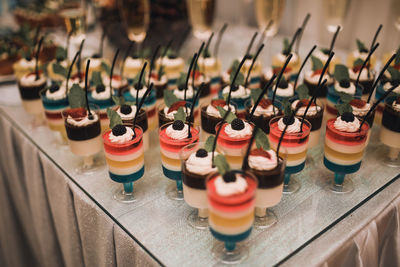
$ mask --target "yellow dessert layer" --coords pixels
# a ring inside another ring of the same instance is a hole
[[[363,150],[359,151],[361,152],[353,153],[345,153],[334,150],[325,144],[324,149],[325,154],[329,155],[331,157],[346,161],[359,161],[362,159],[363,155]]]
[[[112,167],[119,168],[128,168],[137,165],[141,163],[143,163],[144,159],[144,154],[141,154],[138,158],[128,161],[118,161],[112,160],[106,157],[107,164]]]
[[[180,169],[181,163],[180,159],[173,159],[166,156],[162,153],[161,154],[161,158],[162,162],[169,165],[170,166],[172,166],[179,167]]]
[[[250,223],[254,220],[254,211],[252,208],[250,212],[244,216],[239,218],[227,218],[220,216],[216,214],[212,211],[209,212],[209,219],[212,224],[217,226],[224,227],[239,227],[243,225],[246,225]]]

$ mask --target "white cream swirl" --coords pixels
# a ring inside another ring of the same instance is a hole
[[[128,57],[125,61],[125,67],[128,68],[134,68],[138,69],[142,67],[143,61],[143,59],[141,58],[136,58]]]
[[[294,95],[294,89],[292,84],[290,83],[288,83],[288,87],[286,88],[280,88],[279,85],[276,91],[276,95],[283,97],[289,97]]]
[[[228,197],[236,194],[240,194],[245,192],[248,186],[246,179],[240,174],[235,174],[236,178],[236,181],[227,183],[223,180],[222,176],[218,176],[215,180],[214,183],[217,195]]]
[[[282,65],[286,62],[287,56],[281,53],[280,53],[275,56],[275,57]],[[290,66],[290,63],[295,62],[298,60],[298,56],[297,54],[292,52],[292,57],[289,63]]]
[[[357,117],[354,117],[354,120],[351,122],[342,121],[341,116],[338,116],[334,123],[334,127],[338,130],[344,132],[355,132],[359,129],[360,125],[360,122]]]
[[[50,99],[51,100],[58,100],[66,98],[66,89],[65,85],[61,85],[57,91],[53,92],[52,93],[49,89],[47,90],[46,91],[46,98]]]
[[[304,79],[311,84],[317,85],[320,79],[321,74],[315,74],[314,76],[314,72],[311,70],[310,70],[305,73]],[[331,78],[329,74],[325,73],[322,79],[322,82],[325,78],[327,80],[327,84],[329,84],[331,83],[333,79]]]
[[[296,117],[294,117],[294,123],[293,123],[287,127],[286,133],[296,133],[300,132],[301,121]],[[283,131],[286,125],[283,121],[283,117],[279,119],[278,123],[278,127],[280,131]]]
[[[182,65],[183,67],[184,63],[184,62],[182,58],[180,57],[174,58],[170,58],[166,56],[162,59],[162,63],[164,66],[174,68],[172,67],[177,67]],[[157,64],[161,64],[161,59],[158,59],[157,62]]]
[[[319,59],[324,63],[328,60],[329,56],[329,55],[323,53],[321,50],[317,49],[317,51],[315,53],[315,57],[317,57]]]
[[[124,120],[129,120],[134,119],[136,112],[136,107],[137,106],[133,105],[129,107],[131,107],[131,109],[132,109],[130,113],[126,114],[122,113],[120,109],[120,106],[116,111],[119,116],[120,114],[121,119]]]
[[[383,87],[383,88],[385,92],[389,90],[389,89],[393,87],[390,82],[386,82]],[[400,84],[398,86],[397,84],[396,90],[395,88],[392,92],[399,94],[400,94]]]
[[[138,95],[139,99],[143,98],[144,94],[146,93],[147,87],[145,86],[143,86],[143,88],[139,90],[138,89],[139,93]],[[136,98],[137,91],[136,88],[135,87],[131,87],[129,90],[130,94],[134,97]]]
[[[250,93],[250,89],[248,89],[241,85],[239,85],[239,88],[235,91],[232,90],[231,95],[232,98],[245,98],[249,97]],[[223,89],[223,94],[228,94],[230,89],[230,84]]]
[[[112,132],[112,130],[110,134],[109,133],[109,138],[110,142],[118,144],[123,144],[127,142],[131,141],[134,134],[133,130],[129,127],[125,127],[126,131],[126,133],[122,135],[118,136],[115,136]]]
[[[207,68],[213,67],[217,62],[216,58],[212,57],[208,57],[204,58],[205,57],[199,57],[198,60],[198,64],[199,66],[203,66],[203,65]]]
[[[126,79],[117,79],[113,77],[111,83],[112,88],[116,88],[117,89],[126,86],[128,84]],[[109,86],[110,82],[110,77],[107,75],[103,75],[102,80],[103,78],[103,84]]]
[[[369,110],[370,108],[370,104],[365,102],[364,106],[363,107],[359,107],[355,106],[350,103],[352,107],[352,113],[356,116],[365,116]]]
[[[178,99],[183,100],[184,98],[185,90],[174,89],[173,92],[173,93]],[[186,91],[186,99],[189,99],[193,98],[195,93],[192,86],[190,85],[189,85]]]
[[[360,76],[359,81],[364,81],[373,80],[374,77],[371,72],[370,74],[367,68],[365,67],[361,72]],[[349,75],[351,80],[357,80],[358,74],[359,76],[359,72],[354,72],[352,68],[349,68]],[[367,74],[369,73],[369,75]]]
[[[101,58],[90,58],[90,67],[92,69],[96,69],[100,68],[103,61],[103,59]],[[89,59],[89,58],[87,59],[86,60],[84,64],[85,64],[86,67],[87,62]]]
[[[26,75],[22,76],[19,82],[21,86],[30,87],[44,85],[42,84],[46,83],[46,79],[44,75],[39,75],[39,79],[36,80],[36,74],[32,73],[28,74],[24,74]]]
[[[307,113],[308,116],[313,116],[317,114],[321,109],[321,107],[317,105],[311,105],[308,110]],[[306,110],[307,106],[303,106],[299,108],[296,114],[296,115],[301,116],[303,116]],[[292,104],[292,110],[295,110],[299,101],[300,100],[295,100]]]
[[[244,125],[244,128],[240,130],[235,130],[233,129],[231,124],[227,124],[224,130],[224,131],[229,137],[234,138],[241,138],[252,135],[252,131],[253,129],[251,125],[247,122],[243,121]]]
[[[257,106],[255,110],[253,115],[256,116],[265,116],[269,117],[275,114],[277,114],[279,113],[279,109],[271,104],[266,108],[264,108],[260,105]],[[250,110],[251,110],[255,107],[253,105]],[[274,111],[273,109],[274,107]]]
[[[91,95],[94,99],[101,100],[103,100],[111,98],[111,90],[109,86],[106,86],[104,91],[100,92],[95,91],[97,90],[92,90]]]
[[[177,112],[177,110],[172,111],[168,113],[169,109],[169,107],[164,107],[164,109],[163,109],[165,117],[170,120],[174,120],[174,114],[178,113]],[[188,107],[184,108],[185,114],[188,114],[189,112],[188,108],[186,108]]]
[[[19,66],[23,68],[29,69],[33,69],[35,68],[36,60],[37,59],[32,59],[29,61],[24,58],[21,58],[18,62]]]
[[[248,162],[249,166],[253,169],[264,171],[272,170],[272,169],[276,168],[277,164],[277,157],[275,151],[271,150],[265,151],[269,153],[270,157],[271,158],[269,158],[262,156],[249,155]]]
[[[166,135],[171,138],[177,140],[185,139],[188,138],[188,130],[189,128],[187,124],[185,122],[184,127],[182,130],[177,130],[173,129],[173,124],[170,124],[166,129]]]
[[[360,50],[354,50],[352,53],[352,54],[354,58],[354,59],[358,59],[359,58],[365,61],[368,55],[368,51],[367,53],[362,52],[361,54],[359,51]]]
[[[67,121],[68,123],[77,127],[81,127],[89,125],[94,123],[98,121],[99,118],[98,118],[97,114],[93,113],[92,112],[93,118],[94,119],[90,120],[87,115],[83,118],[79,118],[82,120],[76,120],[72,117],[69,115],[68,114]]]
[[[398,112],[400,112],[400,104],[395,101],[392,103],[392,105],[393,109]]]
[[[351,95],[355,95],[356,91],[355,85],[351,82],[350,81],[350,86],[348,88],[342,87],[340,85],[338,81],[336,81],[334,85],[335,90],[338,92],[343,92]]]
[[[208,105],[206,109],[206,113],[210,116],[218,118],[222,118],[220,113],[218,109],[212,105]],[[230,112],[235,113],[236,113],[236,110],[234,106],[230,104],[229,106],[230,108]],[[228,110],[228,105],[226,105],[222,108],[225,110]]]
[[[186,166],[187,170],[193,173],[201,175],[206,175],[212,172],[218,171],[216,167],[212,168],[212,152],[208,152],[207,156],[205,157],[197,157],[195,152],[191,154],[186,162]],[[216,151],[214,157],[218,154]]]

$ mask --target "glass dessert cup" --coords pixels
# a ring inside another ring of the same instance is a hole
[[[400,167],[400,155],[399,157],[400,151],[400,111],[393,106],[393,102],[396,101],[396,97],[388,97],[385,102],[385,104],[382,116],[382,123],[380,131],[380,141],[384,144],[389,147],[388,155],[384,160],[385,165],[392,167]]]
[[[61,139],[55,144],[58,146],[67,146],[67,136],[63,118],[62,116],[62,112],[69,107],[69,104],[67,96],[63,98],[55,100],[50,98],[46,97],[46,93],[48,89],[43,89],[40,93],[41,98],[47,123],[47,125],[51,131],[53,131],[61,136]]]
[[[348,193],[353,191],[354,187],[352,182],[349,178],[345,180],[345,175],[357,172],[360,168],[363,155],[367,143],[369,126],[367,122],[363,124],[361,131],[351,132],[344,132],[337,130],[334,126],[335,119],[331,119],[327,121],[324,152],[324,165],[334,173],[334,180],[329,180],[326,185],[326,189],[335,193]]]
[[[284,180],[284,176],[286,164],[287,153],[285,148],[280,148],[281,153],[282,157],[279,157],[278,165],[270,170],[258,170],[249,166],[249,164],[246,164],[245,169],[250,172],[257,177],[259,183],[257,188],[255,210],[255,219],[253,225],[256,229],[265,229],[270,227],[274,225],[278,220],[276,215],[270,208],[277,205],[280,201],[282,196],[283,190]]]
[[[133,183],[143,177],[144,173],[144,162],[143,135],[143,131],[139,126],[135,126],[135,138],[123,143],[114,143],[109,140],[109,137],[111,130],[106,131],[102,136],[103,140],[105,154],[109,175],[112,180],[118,183],[123,183],[123,190],[117,190],[114,194],[114,199],[124,203],[130,203],[138,200],[134,197],[133,190]]]
[[[278,112],[275,114],[272,113],[271,115],[264,114],[258,115],[255,111],[251,120],[252,123],[261,129],[262,129],[268,136],[270,131],[269,124],[270,120],[275,117],[278,116],[282,115],[282,112],[280,108],[283,105],[277,100],[275,100],[274,107],[278,108]],[[246,120],[248,120],[253,106],[252,100],[248,100],[245,105],[246,107]]]
[[[202,128],[201,135],[201,140],[205,142],[210,135],[215,135],[216,133],[215,129],[217,124],[221,122],[222,120],[221,116],[218,117],[210,115],[207,111],[207,107],[212,104],[203,104],[201,107],[201,130]],[[235,109],[230,111],[236,114],[236,106],[234,103],[233,103],[229,104],[232,105]]]
[[[104,99],[97,99],[92,96],[92,92],[89,92],[88,95],[89,103],[96,105],[99,107],[100,122],[101,126],[101,131],[102,133],[109,129],[109,124],[110,122],[107,115],[107,109],[115,107],[115,104],[111,97]]]
[[[194,153],[199,149],[204,147],[205,143],[203,142],[196,143],[190,144],[182,148],[180,152],[180,157],[182,164],[182,173],[183,189],[184,199],[187,204],[196,209],[191,212],[187,218],[188,223],[193,227],[200,230],[208,229],[208,209],[207,196],[205,184],[205,181],[208,174],[202,175],[189,171],[186,167],[186,162],[190,155]]]
[[[164,90],[167,89],[167,83],[168,81],[166,75],[162,75],[161,78],[162,79],[155,78],[159,76],[158,75],[155,71],[152,75],[151,79],[150,77],[150,82],[153,83],[156,93],[156,106],[159,106],[162,102],[163,104]]]
[[[166,108],[166,104],[162,104],[157,107],[158,119],[159,127],[161,127],[166,124],[169,123],[173,123],[174,119],[174,116],[171,111],[171,114],[165,114],[164,109]],[[199,112],[195,107],[193,118],[194,116],[194,121],[198,121],[199,113]],[[191,103],[186,103],[186,107],[188,112],[190,113],[191,105]],[[193,123],[193,119],[191,122]]]
[[[333,118],[337,118],[338,112],[335,106],[336,104],[340,103],[340,95],[338,91],[336,91],[334,84],[329,86],[328,85],[328,90],[326,106],[325,119],[328,120]],[[358,84],[355,94],[353,97],[356,98],[360,99],[362,95],[363,90],[364,90],[361,84]]]
[[[382,121],[382,117],[383,111],[385,107],[385,104],[381,102],[382,103],[379,103],[377,108],[376,109],[376,114],[374,118],[374,123],[378,124],[376,125],[381,125]],[[376,86],[375,98],[375,102],[385,94],[384,86],[384,84],[382,81],[380,83],[379,81],[377,88]]]
[[[166,129],[174,123],[172,122],[165,124],[159,128],[159,133],[160,149],[163,173],[165,177],[175,181],[177,187],[168,189],[167,192],[168,197],[175,200],[183,200],[183,191],[182,178],[181,163],[180,159],[179,154],[182,148],[190,144],[195,143],[199,141],[200,131],[199,127],[191,127],[191,132],[192,136],[190,138],[178,139],[173,139],[166,135]]]
[[[327,84],[318,90],[317,95],[317,99],[321,101],[322,103],[326,103],[327,99],[328,89],[330,86],[333,86],[333,82],[328,82]],[[308,92],[311,97],[318,88],[318,83],[316,84],[310,81],[308,81],[305,77],[304,79],[304,84],[308,86],[309,91]],[[331,78],[330,80],[332,80]]]
[[[102,162],[95,162],[94,157],[102,148],[101,132],[99,108],[96,105],[90,104],[91,115],[95,116],[92,123],[88,118],[86,108],[81,108],[67,109],[62,112],[69,145],[71,152],[77,156],[81,156],[83,160],[81,165],[75,170],[79,174],[91,174],[97,170],[103,165]],[[76,114],[72,121],[76,124],[72,124],[70,114]]]
[[[236,113],[237,117],[241,119],[245,119],[246,113],[245,107],[245,103],[249,100],[250,100],[250,95],[247,96],[243,98],[233,97],[231,99],[231,104],[234,104],[236,107]],[[223,92],[223,90],[222,89],[219,93],[219,97],[220,99],[224,99]]]
[[[206,181],[207,192],[209,208],[209,227],[212,235],[218,240],[224,242],[224,246],[217,244],[212,248],[212,253],[217,261],[226,264],[237,264],[248,258],[248,247],[244,244],[236,244],[239,242],[246,240],[251,233],[254,219],[254,210],[257,186],[258,184],[257,178],[249,172],[233,171],[237,174],[241,174],[247,181],[248,187],[244,193],[227,196],[221,196],[217,194],[214,181],[220,174],[216,172],[209,175]]]
[[[223,129],[229,124],[220,122],[216,126],[215,131],[218,131],[219,127],[223,127],[220,132],[220,134],[217,140],[217,151],[221,153],[225,156],[227,161],[232,169],[241,169],[243,161],[244,156],[247,150],[247,147],[252,136],[250,135],[243,137],[236,138],[228,136]],[[249,123],[253,130],[255,126],[250,122]]]
[[[311,128],[311,123],[305,119],[303,126],[303,132],[291,133],[286,132],[281,143],[280,149],[286,148],[287,157],[284,178],[284,184],[283,193],[288,194],[294,193],[300,189],[300,183],[295,179],[291,178],[291,175],[300,172],[304,169],[308,146],[309,137]],[[272,150],[276,151],[282,132],[278,126],[278,121],[283,117],[281,116],[273,118],[270,122],[270,133],[269,138]],[[284,157],[284,153],[280,150],[279,155],[280,157]],[[303,119],[300,117],[296,117],[300,120]]]
[[[309,137],[308,146],[309,149],[314,148],[319,145],[319,141],[321,134],[321,129],[323,118],[325,106],[323,102],[323,101],[318,99],[316,102],[317,107],[319,107],[319,109],[316,114],[310,115],[308,114],[311,108],[311,106],[305,118],[311,125],[311,129]],[[303,116],[304,112],[300,115]]]

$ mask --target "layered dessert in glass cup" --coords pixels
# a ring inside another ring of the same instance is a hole
[[[275,99],[279,101],[276,103],[282,103],[286,101],[290,101],[295,95],[293,84],[289,83],[285,80],[284,76],[282,76],[281,80],[280,80],[278,85],[276,86]],[[271,87],[268,91],[268,97],[269,99],[273,99],[274,89]]]
[[[182,174],[179,154],[182,148],[188,145],[199,141],[200,133],[199,127],[190,127],[190,137],[189,134],[189,124],[177,119],[176,121],[162,125],[159,129],[159,136],[161,157],[163,174],[168,178],[176,182],[176,188],[167,191],[167,195],[171,198],[177,200],[183,200]]]
[[[95,167],[93,158],[95,154],[101,151],[102,147],[100,118],[99,109],[96,105],[90,104],[90,113],[84,108],[71,108],[67,109],[62,112],[65,127],[68,139],[69,146],[72,153],[83,158],[83,164],[77,171],[80,173],[88,173]]]
[[[222,175],[217,171],[209,175],[206,181],[209,211],[209,220],[210,230],[213,236],[218,240],[224,242],[224,247],[216,245],[212,250],[214,257],[222,263],[235,264],[242,262],[248,255],[248,248],[244,245],[239,245],[236,243],[246,240],[249,236],[252,229],[254,218],[254,210],[257,188],[258,184],[257,179],[254,175],[249,172],[236,171],[230,171]]]
[[[247,86],[252,89],[259,88],[261,79],[262,66],[260,61],[256,61],[253,66],[252,70],[249,77]],[[236,59],[232,64],[230,68],[222,74],[222,79],[221,84],[223,88],[224,88],[231,83],[230,81],[230,77],[232,73],[232,71],[236,71],[237,65],[239,65],[239,63],[241,59]],[[252,55],[248,55],[241,69],[240,68],[240,73],[246,78],[251,65],[253,60],[253,56]]]
[[[189,85],[186,91],[186,100],[191,107],[191,103],[193,103],[193,100],[195,96],[196,92],[191,85]],[[194,123],[196,126],[200,124],[200,114],[199,101],[196,101],[194,108]],[[178,100],[183,101],[184,101],[184,99],[185,91],[183,87],[178,87],[172,91]]]
[[[375,101],[376,101],[382,97],[385,93],[387,91],[393,86],[398,85],[394,91],[393,92],[397,94],[400,94],[400,80],[391,80],[393,81],[388,81],[380,83],[377,88],[376,90],[375,97]],[[383,111],[385,107],[385,104],[381,102],[376,109],[376,115],[374,120],[375,122],[376,123],[380,125],[381,124]]]
[[[143,67],[143,66],[147,60],[143,58],[136,56],[128,56],[124,62],[123,71],[123,73],[121,73],[122,76],[127,78],[129,84],[132,84],[135,77],[139,74]]]
[[[349,95],[353,97],[354,98],[361,98],[363,88],[359,85],[356,90],[355,84],[349,81],[345,80],[341,81],[337,81],[332,85],[328,87],[328,91],[326,107],[326,115],[327,119],[336,118],[338,111],[336,107],[336,104],[340,103],[340,93],[344,93]]]
[[[362,92],[363,98],[367,98],[371,90],[375,80],[375,72],[370,70],[366,67],[362,69],[361,74],[360,73],[360,70],[361,66],[356,65],[349,69],[350,81],[354,83],[355,85],[358,76],[359,74],[360,74],[360,76],[359,80],[359,84],[362,86],[363,90]]]
[[[161,58],[158,58],[156,62],[156,67],[157,69],[163,66],[163,68],[167,77],[168,81],[168,89],[174,89],[177,87],[177,83],[180,76],[180,73],[184,71],[184,67],[185,63],[183,58],[177,56],[172,54],[170,54],[166,56]]]
[[[199,57],[197,63],[199,67],[200,72],[210,78],[210,93],[211,97],[216,96],[221,88],[221,61],[217,58],[209,56],[204,56],[204,55]]]
[[[124,78],[119,75],[115,74],[112,77],[111,83],[111,87],[113,90],[113,94],[118,96],[121,95],[122,95],[123,91],[128,88],[129,85],[127,79]],[[110,76],[105,74],[102,75],[102,80],[104,85],[110,85]]]
[[[323,49],[317,49],[314,54],[315,57],[319,59],[322,63],[324,66],[329,58],[330,50],[326,48],[321,48]],[[341,59],[340,58],[336,53],[332,58],[329,65],[329,72],[333,73],[336,65],[341,63]]]
[[[67,141],[67,137],[63,119],[62,116],[62,112],[69,107],[69,103],[67,95],[66,88],[64,84],[58,85],[59,84],[54,84],[49,87],[43,90],[40,93],[41,98],[48,127],[53,131],[59,132],[61,136],[64,143],[68,142]]]
[[[228,109],[228,105],[227,105],[225,100],[221,99],[213,99],[210,104],[205,104],[201,106],[201,140],[205,141],[211,135],[215,135],[216,133],[215,128],[218,123],[222,121],[222,117],[220,111],[219,113],[218,107],[220,107],[227,111]],[[236,114],[236,109],[234,105],[230,104],[229,106],[230,110],[233,114]]]
[[[271,66],[271,67],[266,68],[263,72],[261,76],[260,83],[260,88],[264,88],[273,76],[274,74],[278,76],[282,69],[283,68],[275,66]],[[293,73],[292,74],[292,69],[288,66],[284,69],[283,76],[286,79],[284,80],[289,80]]]
[[[18,86],[20,95],[24,109],[26,112],[35,116],[35,121],[33,122],[33,126],[40,125],[43,121],[43,113],[44,111],[40,95],[40,91],[41,91],[45,88],[47,84],[47,80],[45,76],[42,72],[38,72],[38,78],[37,75],[34,71],[33,73],[29,73],[22,76],[18,81]]]
[[[284,193],[294,193],[300,188],[300,184],[295,179],[291,179],[291,175],[300,172],[304,169],[308,146],[309,137],[311,129],[311,123],[305,119],[301,130],[301,122],[302,118],[298,117],[294,117],[291,121],[289,116],[280,116],[273,118],[270,122],[270,131],[269,140],[272,148],[275,152],[285,126],[289,125],[283,138],[280,147],[286,149],[287,156],[284,180]],[[279,157],[283,157],[280,151]]]
[[[325,85],[318,89],[317,94],[316,92],[316,97],[324,102],[326,102],[326,98],[328,93],[328,88],[333,85],[334,79],[327,73],[326,72],[322,78],[323,79],[319,78],[321,77],[321,70],[314,71],[310,70],[304,73],[304,83],[307,87],[309,91],[309,96],[313,96],[316,89],[317,91],[318,87],[318,84],[320,79],[322,81],[326,79],[327,81]]]
[[[397,167],[400,166],[400,161],[399,157],[400,149],[400,95],[396,96],[388,97],[385,102],[385,106],[383,112],[382,121],[382,125],[380,133],[380,141],[384,144],[389,147],[388,157],[384,162],[389,166]]]
[[[124,125],[128,127],[133,127],[134,120],[136,113],[137,109],[136,105],[129,105],[123,104],[119,106],[114,109],[121,118]],[[136,125],[140,127],[142,132],[142,136],[143,148],[146,152],[149,148],[149,139],[148,124],[147,115],[146,111],[142,108],[141,108],[138,113],[136,119]]]
[[[162,72],[160,77],[158,73],[158,72],[153,71],[150,78],[150,83],[153,83],[153,87],[155,88],[156,94],[156,105],[158,106],[162,103],[163,103],[164,90],[168,89],[167,88],[168,82],[167,76],[164,74]]]
[[[195,87],[193,91],[196,92],[200,87],[203,83],[203,87],[199,97],[199,104],[201,105],[206,103],[210,103],[211,99],[211,93],[210,95],[211,89],[211,79],[207,76],[197,71],[195,73],[194,87]],[[192,87],[192,85],[189,85],[188,91],[190,87],[191,89]]]
[[[23,76],[28,74],[34,71],[36,63],[36,59],[31,57],[28,57],[26,58],[23,57],[13,64],[14,75],[16,76],[17,80],[20,80]]]
[[[236,107],[237,116],[240,118],[244,119],[246,114],[246,108],[245,104],[250,98],[250,89],[243,87],[245,86],[239,85],[234,85],[232,89],[231,96],[231,100],[230,100]],[[231,85],[227,85],[220,91],[219,96],[220,99],[224,99],[225,96],[229,94],[230,89]]]
[[[340,116],[327,121],[325,140],[324,157],[324,165],[330,170],[335,173],[334,181],[330,180],[327,188],[332,191],[338,193],[346,193],[355,190],[350,179],[344,179],[346,174],[356,173],[360,169],[361,163],[365,148],[367,144],[369,126],[367,122],[363,124],[360,131],[360,120],[351,113],[349,112],[345,112]]]
[[[169,107],[164,104],[159,105],[158,108],[158,115],[159,127],[160,127],[165,124],[170,123],[174,121],[174,117],[180,107],[182,107],[186,115],[188,122],[189,118],[188,117],[190,112],[191,104],[187,102],[183,101],[178,101]],[[199,116],[199,111],[194,110],[194,117],[191,121],[191,123],[196,122],[195,118]]]
[[[220,134],[217,140],[217,150],[223,154],[226,158],[230,166],[234,169],[240,169],[242,165],[243,159],[249,142],[251,138],[252,133],[254,126],[250,123],[245,121],[238,118],[235,118],[231,123],[221,122],[217,124],[215,131],[217,132],[220,126],[221,128]]]
[[[284,148],[281,149],[281,155],[283,156],[278,158],[275,151],[271,149],[269,150],[265,150],[261,148],[257,148],[250,151],[247,164],[245,164],[246,170],[252,173],[258,180],[258,185],[256,195],[254,228],[264,229],[269,227],[276,223],[277,219],[274,213],[268,209],[278,204],[281,200],[283,189],[285,168],[286,164],[286,153]]]
[[[353,61],[354,63],[357,59],[361,59],[363,61],[365,61],[368,55],[369,51],[362,42],[358,39],[356,39],[357,49],[354,50],[349,53],[347,59],[347,64],[350,68],[353,64]],[[375,55],[371,55],[370,60],[370,62],[369,60],[372,69],[375,67],[376,59]]]
[[[136,199],[133,194],[133,183],[143,177],[144,173],[144,152],[142,138],[143,131],[139,126],[135,126],[135,133],[132,128],[118,124],[111,129],[105,132],[102,137],[103,138],[104,150],[110,178],[115,182],[123,184],[123,190],[119,190],[115,192],[114,197],[116,200],[127,203],[135,201]]]
[[[288,80],[290,81],[294,81],[296,79],[298,71],[299,71],[301,62],[299,57],[298,54],[292,52],[292,57],[290,61],[287,66],[291,72],[291,74]],[[290,52],[287,54],[283,54],[282,52],[273,56],[272,61],[272,66],[276,66],[282,68],[284,65]]]
[[[183,147],[180,153],[180,158],[182,162],[182,175],[184,199],[187,204],[197,210],[190,213],[188,217],[188,221],[190,225],[197,229],[204,229],[208,228],[208,209],[207,196],[205,182],[208,175],[213,172],[217,171],[217,168],[213,164],[212,153],[204,149],[205,142],[201,142],[195,143]],[[218,154],[216,151],[214,157]]]
[[[282,115],[282,112],[280,108],[282,106],[280,102],[276,100],[274,101],[274,105],[272,104],[272,100],[263,98],[257,106],[250,121],[259,128],[262,129],[268,136],[270,131],[269,126],[269,121],[274,117]],[[246,104],[246,118],[248,121],[251,112],[254,107],[254,103],[250,99]]]
[[[103,132],[108,129],[109,124],[110,122],[107,116],[107,109],[115,106],[115,104],[112,98],[112,91],[110,87],[102,84],[98,85],[97,85],[95,89],[88,92],[88,96],[89,102],[98,106],[99,107],[99,111],[101,126],[101,131]]]

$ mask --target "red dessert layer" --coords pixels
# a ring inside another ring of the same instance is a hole
[[[199,130],[193,127],[190,128],[190,129],[192,136],[191,138],[187,138],[180,140],[170,138],[166,133],[166,128],[168,127],[164,127],[160,132],[159,135],[160,145],[161,149],[174,153],[179,153],[181,149],[185,146],[199,141]]]
[[[225,129],[228,125],[229,124],[225,123],[221,126],[223,127],[217,140],[217,144],[225,147],[232,148],[242,148],[243,146],[247,146],[250,139],[251,139],[251,135],[239,138],[231,137],[225,133]],[[219,124],[218,124],[216,127],[216,133],[221,125]],[[252,125],[250,127],[254,128]]]
[[[283,146],[290,147],[294,147],[300,145],[308,141],[310,131],[310,127],[305,122],[303,125],[303,132],[295,133],[288,133],[286,132],[283,138],[282,142]],[[269,137],[271,142],[278,143],[282,133],[278,126],[278,120],[277,120],[270,125],[270,133]]]
[[[108,131],[103,134],[103,138],[104,148],[105,152],[115,155],[126,155],[131,154],[139,150],[143,146],[142,137],[143,133],[141,129],[136,127],[135,130],[136,135],[135,138],[127,142],[122,144],[112,143],[109,138],[109,136],[111,132],[111,130]]]
[[[334,123],[336,119],[337,118],[333,118],[333,119],[328,120],[326,130],[326,138],[328,138],[337,143],[338,143],[351,146],[358,145],[365,143],[366,140],[369,127],[365,122],[363,125],[361,131],[351,132],[353,133],[347,132],[343,132],[338,130],[334,127]]]

